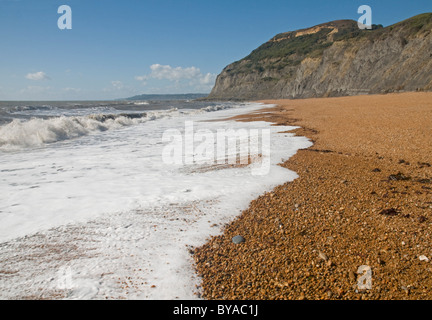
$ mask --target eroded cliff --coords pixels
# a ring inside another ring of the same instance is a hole
[[[208,98],[226,100],[248,100],[286,98],[303,98],[368,94],[409,91],[432,91],[432,13],[425,13],[387,27],[374,26],[373,30],[359,30],[357,22],[349,20],[334,21],[306,29],[279,34],[255,50],[245,58],[227,66],[217,78],[215,85]]]

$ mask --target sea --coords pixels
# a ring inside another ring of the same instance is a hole
[[[273,106],[258,103],[216,102],[189,100],[163,100],[159,101],[48,101],[0,102],[0,299],[129,299],[148,300],[200,299],[200,280],[194,270],[192,253],[194,248],[205,243],[211,236],[221,234],[224,226],[240,215],[253,199],[279,185],[297,179],[297,173],[277,165],[313,143],[289,132],[296,127],[276,126],[264,121],[242,122],[227,119],[236,115],[256,112]],[[251,146],[252,133],[258,133],[258,148],[249,149],[249,162],[228,163],[230,155],[239,155],[242,143]],[[240,140],[233,150],[216,139],[218,132],[245,133],[246,140]],[[253,169],[265,167],[262,172]]]

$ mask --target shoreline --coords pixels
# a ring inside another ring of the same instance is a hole
[[[186,129],[186,121],[196,120],[193,126],[195,132],[206,129],[214,133],[221,129],[244,129],[245,124],[237,122],[209,122],[208,119],[233,117],[239,114],[239,109],[244,113],[251,113],[263,108],[262,104],[252,103],[238,109],[229,107],[217,113],[200,112],[190,117],[188,115],[147,123],[132,130],[113,131],[103,149],[98,148],[99,144],[91,144],[91,150],[79,147],[74,148],[76,156],[65,156],[66,149],[47,147],[45,153],[55,149],[50,158],[52,162],[46,163],[44,153],[29,151],[29,159],[42,171],[53,171],[61,177],[63,171],[74,186],[63,189],[71,196],[81,185],[79,164],[85,162],[87,167],[99,169],[92,181],[86,181],[86,188],[96,183],[90,190],[105,190],[100,194],[92,193],[92,204],[103,209],[110,199],[99,198],[108,194],[115,195],[113,199],[121,199],[123,210],[108,211],[103,214],[94,210],[85,210],[94,215],[74,220],[69,212],[70,221],[47,219],[47,212],[37,208],[38,203],[50,204],[50,198],[42,202],[43,188],[30,188],[38,202],[28,204],[37,214],[29,220],[29,225],[39,227],[32,231],[7,239],[5,232],[0,246],[0,297],[4,299],[28,299],[32,300],[65,299],[91,300],[96,299],[194,299],[198,283],[189,249],[204,244],[209,234],[218,234],[220,226],[236,217],[251,201],[262,193],[295,176],[276,165],[283,158],[274,153],[269,175],[251,176],[251,168],[241,163],[225,166],[208,166],[197,163],[193,165],[154,164],[163,153],[164,144],[159,143],[165,129]],[[252,130],[270,129],[273,144],[285,143],[292,154],[300,147],[308,146],[306,139],[295,137],[288,139],[278,135],[279,128],[271,127],[269,123],[250,123],[245,126]],[[101,151],[111,159],[110,168],[90,160],[98,159]],[[135,145],[143,146],[141,139],[145,132],[149,133],[145,146],[158,145],[151,149],[144,148],[128,149]],[[80,197],[74,196],[68,207],[77,204],[72,211],[75,215],[80,212]],[[102,181],[114,181],[119,190],[103,189]],[[71,178],[69,163],[73,158],[78,178]],[[121,132],[122,141],[129,141],[123,148],[116,143]],[[131,162],[119,162],[125,153]],[[128,199],[134,199],[134,206],[126,207]],[[121,169],[120,179],[116,179],[116,172]],[[164,196],[151,203],[152,197]],[[152,187],[141,186],[143,180]],[[36,224],[38,216],[44,224]],[[235,170],[221,170],[232,166]],[[21,230],[10,228],[11,233]],[[58,195],[54,192],[45,192],[50,195]],[[92,173],[85,169],[86,176]],[[13,163],[4,160],[3,164]],[[130,198],[121,192],[126,191]]]
[[[309,138],[315,145],[302,150],[281,165],[297,173],[300,178],[279,186],[251,202],[249,208],[222,230],[222,234],[211,238],[207,243],[194,251],[195,269],[202,280],[203,298],[208,299],[238,300],[343,299],[431,299],[432,252],[430,235],[432,230],[432,179],[430,135],[430,121],[432,113],[432,93],[403,93],[399,94],[297,100],[267,100],[259,102],[278,105],[274,108],[265,109],[265,114],[257,112],[232,118],[241,121],[269,121],[279,125],[300,126],[291,132]],[[372,269],[372,290],[359,290],[357,269],[365,264]],[[231,238],[240,234],[247,240],[239,245],[232,244]]]

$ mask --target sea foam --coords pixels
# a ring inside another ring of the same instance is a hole
[[[66,116],[43,118],[33,118],[29,120],[15,119],[11,122],[0,127],[0,151],[15,151],[24,148],[35,147],[39,147],[47,144],[76,138],[99,132],[118,129],[168,117],[183,115],[192,115],[207,112],[211,112],[228,109],[234,107],[230,105],[218,105],[205,107],[197,110],[185,110],[179,111],[176,107],[169,110],[128,113],[105,113],[93,114],[82,116]],[[40,113],[40,108],[26,107],[20,107],[20,111],[29,111],[38,110]],[[46,107],[50,111],[53,109]]]
[[[294,155],[298,149],[308,147],[312,144],[305,138],[286,133],[294,127],[278,127],[266,122],[207,121],[227,118],[243,112],[252,112],[265,106],[258,104],[248,104],[239,109],[233,108],[210,113],[205,110],[172,111],[170,116],[156,118],[162,115],[155,112],[153,121],[143,121],[144,117],[130,118],[119,116],[93,119],[87,116],[76,121],[63,118],[32,120],[14,125],[29,128],[33,123],[37,130],[23,133],[22,137],[26,139],[35,132],[42,132],[44,148],[30,148],[15,152],[4,152],[0,157],[0,244],[0,270],[18,270],[2,280],[0,298],[13,298],[40,294],[40,289],[50,288],[44,297],[50,298],[50,290],[58,293],[64,271],[69,272],[70,284],[66,292],[69,299],[103,299],[110,297],[133,299],[193,299],[195,287],[199,280],[194,275],[187,247],[203,244],[209,235],[218,233],[223,225],[239,215],[259,195],[297,177],[295,173],[277,164]],[[165,145],[162,141],[163,132],[174,128],[183,133],[186,121],[193,121],[197,131],[206,129],[215,132],[220,129],[271,129],[271,166],[267,175],[253,176],[250,166],[226,167],[202,170],[196,165],[168,165],[161,160]],[[48,142],[66,138],[61,144]],[[113,126],[104,131],[100,126]],[[24,259],[30,253],[34,259]],[[41,122],[47,129],[41,130]],[[17,252],[23,255],[17,260]],[[72,139],[81,134],[82,138]]]

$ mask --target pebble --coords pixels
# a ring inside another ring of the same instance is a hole
[[[320,259],[324,260],[325,261],[329,260],[328,259],[327,255],[320,251],[319,250],[319,255],[318,255]]]
[[[236,236],[232,238],[232,242],[235,244],[240,244],[244,242],[245,242],[245,238],[243,236],[239,235]]]
[[[425,140],[423,136],[406,131],[400,136],[400,126],[405,125],[406,113],[391,112],[387,109],[373,108],[372,112],[382,115],[366,118],[379,126],[380,119],[387,123],[392,118],[399,118],[401,122],[374,132],[377,139],[371,140],[357,132],[350,114],[344,111],[339,115],[328,109],[333,114],[322,124],[314,111],[309,115],[299,116],[302,126],[306,121],[319,131],[316,135],[305,129],[299,129],[295,133],[309,138],[315,142],[314,148],[321,150],[332,149],[335,153],[320,153],[300,150],[282,166],[298,173],[299,178],[276,188],[252,201],[249,208],[225,228],[224,233],[230,237],[214,236],[208,244],[198,248],[194,257],[197,272],[202,280],[203,299],[234,299],[249,300],[290,299],[341,299],[345,300],[370,299],[407,299],[407,292],[410,299],[432,300],[432,266],[427,256],[432,245],[431,201],[432,187],[418,184],[418,179],[432,176],[432,167],[419,169],[414,166],[404,167],[404,177],[395,174],[396,178],[413,177],[389,182],[388,175],[399,171],[400,167],[396,160],[403,158],[413,163],[432,156],[432,144],[425,142],[419,150],[407,145],[393,143],[411,134],[409,141]],[[355,292],[358,288],[356,269],[366,263],[372,268],[372,290]],[[240,246],[224,245],[226,239],[231,240],[231,235],[244,235],[247,231],[247,241]],[[334,139],[334,135],[342,136],[328,127],[329,123],[345,125],[349,122],[344,139]],[[421,126],[414,125],[419,117],[415,114],[410,125],[413,132],[424,130]],[[393,136],[392,149],[386,145],[388,136]],[[280,122],[289,123],[291,113]],[[370,172],[375,168],[380,168],[381,172]],[[383,156],[377,159],[375,152]],[[397,105],[399,97],[393,101]],[[351,157],[343,157],[349,152]],[[394,156],[393,152],[403,152]],[[376,99],[373,95],[367,99]],[[345,180],[350,183],[339,183]]]

